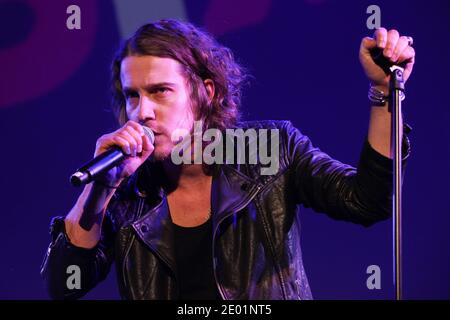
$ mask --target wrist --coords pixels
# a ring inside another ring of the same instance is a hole
[[[385,86],[381,85],[377,85],[371,84],[369,86],[368,94],[368,98],[370,102],[373,107],[385,107],[388,103],[388,94],[389,94],[388,90]]]
[[[375,107],[384,107],[388,105],[390,92],[389,91],[389,87],[388,87],[384,85],[376,85],[371,83],[369,87],[368,96],[369,101],[370,101],[372,106]],[[403,101],[406,97],[404,93],[404,91],[400,91],[400,100]]]
[[[388,96],[389,94],[389,86],[387,83],[386,85],[380,84],[375,84],[371,83],[370,86],[371,87],[379,91],[383,92],[385,96]]]

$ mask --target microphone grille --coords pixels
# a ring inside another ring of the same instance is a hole
[[[149,139],[152,145],[153,144],[154,144],[155,139],[154,134],[151,129],[145,126],[142,126],[143,129],[146,135]]]

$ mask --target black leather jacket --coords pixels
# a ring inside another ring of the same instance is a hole
[[[212,193],[213,251],[214,275],[218,289],[223,299],[312,299],[311,292],[303,265],[300,244],[300,224],[298,212],[299,204],[327,214],[334,219],[345,220],[367,226],[391,216],[391,201],[392,161],[373,150],[366,140],[364,144],[357,169],[333,159],[313,146],[309,139],[287,121],[257,121],[240,123],[243,128],[280,129],[280,157],[279,170],[276,175],[260,175],[260,164],[220,165],[213,179]],[[123,299],[176,299],[178,295],[172,226],[165,195],[157,185],[141,182],[146,181],[142,166],[115,195],[110,203],[103,223],[101,240],[94,249],[78,248],[71,244],[65,233],[63,217],[53,218],[51,226],[52,239],[42,265],[41,272],[51,297],[57,299],[73,299],[81,297],[108,275],[111,264],[115,261],[120,294]],[[67,275],[66,270],[68,265],[78,265],[81,270],[81,289],[69,290],[66,286]],[[409,156],[409,142],[405,135],[404,144],[404,159]]]

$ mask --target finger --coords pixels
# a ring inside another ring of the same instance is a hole
[[[148,136],[146,135],[144,135],[143,138],[143,145],[142,156],[145,158],[149,156],[153,151],[154,150],[154,146],[151,142]]]
[[[142,136],[135,128],[131,126],[127,126],[125,129],[134,139],[136,143],[136,152],[138,153],[142,152]]]
[[[131,148],[129,143],[128,140],[118,135],[116,135],[111,139],[114,141],[115,145],[119,146],[122,149],[125,154],[130,155],[131,153]]]
[[[400,63],[407,61],[408,62],[407,65],[411,63],[413,64],[415,59],[415,52],[414,48],[410,46],[406,46],[399,56],[398,61]]]
[[[365,37],[362,39],[361,46],[365,52],[367,52],[377,47],[377,43],[376,40],[370,37]]]
[[[391,31],[390,29],[387,35],[387,40],[386,45],[384,49],[383,53],[386,58],[390,58],[392,56],[394,48],[395,48],[399,38],[399,34],[397,30],[393,29]]]
[[[133,128],[142,136],[145,134],[143,129],[141,125],[135,121],[129,120],[125,125],[124,127],[129,126],[131,126]]]
[[[406,48],[407,46],[408,48],[408,38],[404,36],[403,36],[399,38],[395,47],[393,50],[392,56],[390,57],[391,61],[395,63]]]
[[[374,38],[376,41],[378,47],[380,48],[384,48],[386,44],[387,38],[387,30],[384,28],[378,28],[374,33]]]
[[[406,81],[411,73],[412,72],[415,60],[415,49],[409,46],[401,53],[399,60],[398,59],[399,63],[405,64],[404,71],[404,80]]]
[[[116,133],[110,133],[112,134],[107,134],[103,135],[97,140],[96,144],[96,148],[94,156],[97,156],[113,147],[117,147],[116,146],[120,147],[123,145],[119,145],[118,141],[114,140],[115,134]],[[126,154],[127,153],[126,149],[126,145],[123,150]]]
[[[130,149],[130,155],[134,157],[135,155],[136,157],[137,144],[134,138],[129,132],[124,130],[117,134],[117,136],[121,137],[121,138],[126,140],[128,142]]]

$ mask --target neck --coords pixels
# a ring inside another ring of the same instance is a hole
[[[201,190],[208,184],[209,184],[212,177],[210,173],[206,172],[205,167],[201,164],[190,164],[174,165],[171,160],[163,162],[163,168],[166,179],[165,180],[164,187],[168,193],[176,190],[180,191],[187,190],[193,190],[194,187],[197,190]]]

